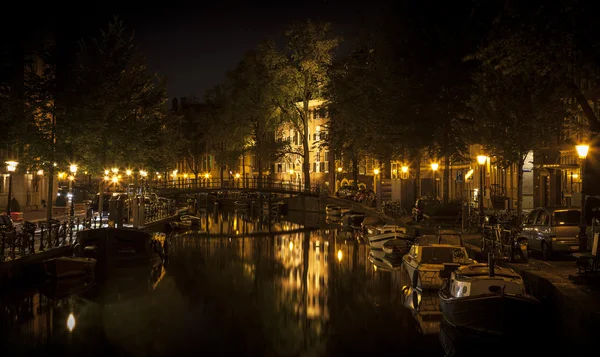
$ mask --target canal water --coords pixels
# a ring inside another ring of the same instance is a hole
[[[538,353],[561,350],[556,344],[551,320],[530,319],[531,334],[501,339],[470,335],[451,329],[442,322],[437,292],[420,293],[411,289],[408,277],[399,267],[391,268],[380,262],[381,255],[371,254],[368,246],[335,224],[328,228],[313,230],[286,221],[259,222],[233,212],[207,217],[199,230],[170,237],[169,260],[163,264],[132,271],[122,271],[104,281],[76,281],[44,284],[11,289],[0,294],[0,347],[4,356],[175,356],[184,354],[238,356],[298,356],[413,355],[417,356],[524,355],[532,350]]]

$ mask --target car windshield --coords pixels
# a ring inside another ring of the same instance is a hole
[[[580,211],[576,210],[567,210],[563,211],[558,211],[554,212],[553,216],[553,220],[552,224],[556,226],[574,226],[579,225],[580,217]]]
[[[468,258],[463,249],[459,248],[451,247],[423,247],[421,261],[422,264],[433,264],[456,263],[466,263]]]

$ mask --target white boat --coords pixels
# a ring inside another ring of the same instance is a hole
[[[377,225],[367,226],[366,229],[366,234],[367,236],[378,235],[386,233],[398,232],[399,233],[406,233],[406,229],[407,228],[396,225],[384,224],[386,225]]]
[[[390,261],[385,255],[382,251],[370,250],[368,258],[369,262],[373,264],[377,268],[381,270],[388,271],[398,271],[402,269],[401,261]]]
[[[341,207],[337,205],[333,204],[330,204],[326,205],[326,214],[332,216],[341,216]]]
[[[493,335],[501,335],[515,331],[521,327],[526,326],[528,321],[535,319],[539,306],[539,301],[527,293],[523,278],[511,269],[493,265],[491,270],[489,264],[475,264],[473,265],[463,266],[452,272],[448,281],[439,292],[441,310],[446,321],[452,326]]]
[[[443,272],[452,271],[463,265],[475,264],[477,262],[469,258],[465,247],[447,244],[435,244],[421,245],[417,244],[412,246],[408,254],[404,255],[403,260],[403,266],[407,272],[414,288],[425,290],[428,289],[437,289],[441,288],[445,279]],[[446,276],[451,275],[447,272]]]
[[[402,235],[401,233],[394,232],[390,232],[386,233],[369,236],[367,237],[367,241],[372,250],[383,250],[383,247],[384,243],[392,239],[395,239],[401,237]]]

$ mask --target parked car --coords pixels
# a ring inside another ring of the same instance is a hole
[[[340,189],[336,192],[336,196],[339,198],[343,198],[354,199],[359,190],[358,187],[354,186],[346,185],[344,185],[340,187]]]
[[[417,199],[412,209],[412,215],[413,221],[418,222],[422,220],[425,210],[429,209],[437,205],[441,204],[440,200],[435,198],[423,196]]]
[[[579,248],[578,236],[580,231],[580,219],[581,211],[579,208],[553,207],[544,207],[533,210],[526,218],[523,223],[521,233],[528,241],[529,250],[541,251],[543,260],[549,260],[553,254],[557,252],[576,252]]]

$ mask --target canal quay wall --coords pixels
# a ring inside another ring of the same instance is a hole
[[[560,345],[572,346],[572,354],[580,347],[582,352],[586,352],[589,345],[600,338],[600,302],[598,298],[588,293],[568,279],[534,267],[529,264],[517,263],[509,263],[501,260],[498,264],[512,269],[522,276],[529,292],[543,303],[545,313],[552,319],[553,325],[557,327],[556,338],[560,340]],[[476,244],[464,243],[471,257],[479,261],[487,261],[487,257]],[[575,262],[573,262],[573,270],[576,271]],[[545,341],[539,343],[551,343]]]

